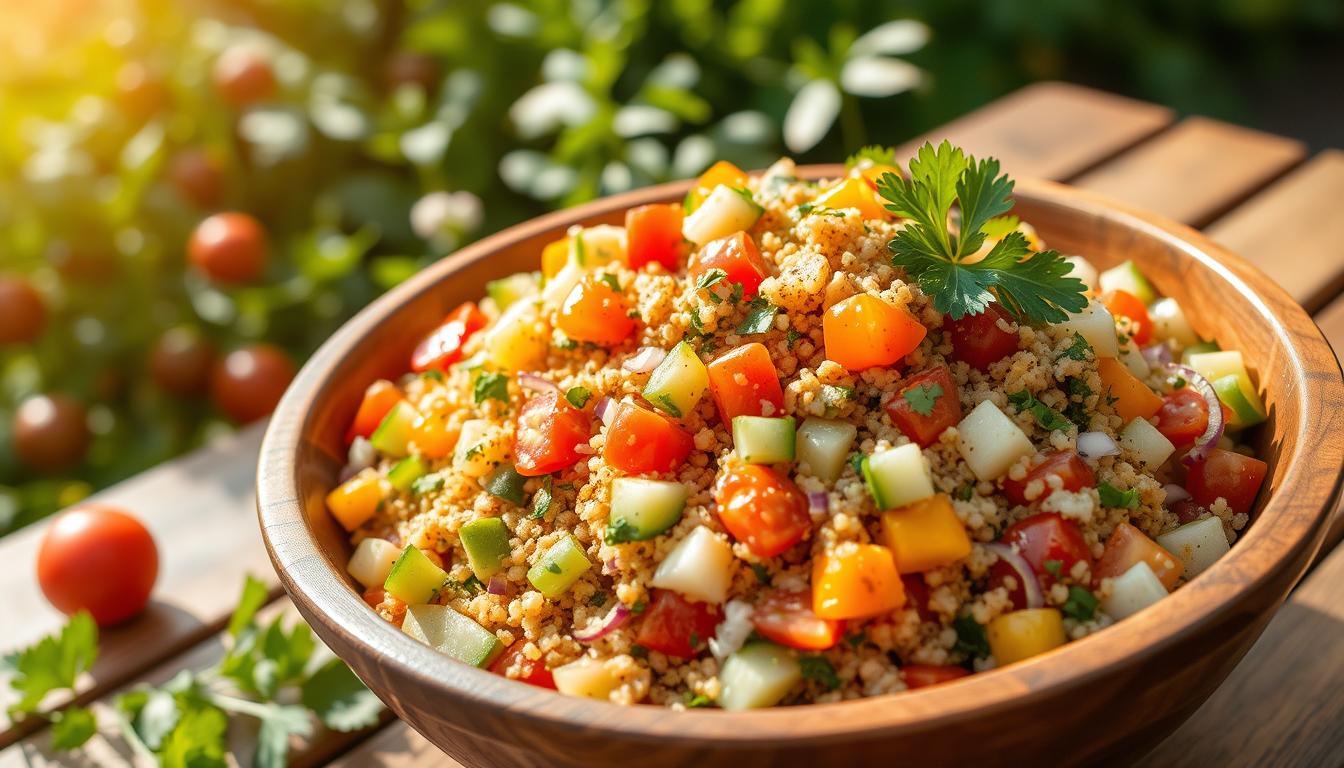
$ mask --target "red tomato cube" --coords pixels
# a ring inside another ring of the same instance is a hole
[[[659,204],[642,206],[630,209],[626,215],[627,249],[627,263],[632,270],[638,270],[648,263],[659,263],[669,271],[676,271],[686,251],[686,244],[682,235],[683,209],[679,204]]]
[[[752,342],[724,354],[709,364],[708,373],[711,391],[724,424],[730,426],[734,417],[740,415],[765,416],[778,416],[783,414],[784,398],[777,371],[766,348],[760,343]]]
[[[692,436],[670,419],[651,410],[627,402],[619,405],[606,434],[603,452],[604,460],[613,467],[632,474],[671,472],[684,463],[694,446]]]
[[[1235,513],[1250,513],[1268,468],[1266,463],[1258,459],[1214,447],[1205,460],[1190,468],[1186,481],[1186,487],[1196,504],[1209,509],[1219,496],[1226,500],[1228,507]]]
[[[765,264],[754,241],[744,231],[710,242],[692,259],[689,272],[692,278],[696,279],[714,270],[722,270],[726,275],[724,283],[739,283],[743,285],[743,298],[749,299],[754,297],[767,274]]]
[[[948,428],[959,423],[963,416],[957,386],[951,376],[949,369],[944,366],[937,366],[909,378],[899,392],[886,403],[885,408],[888,415],[901,432],[923,448],[937,442],[939,435]]]
[[[653,590],[651,603],[643,614],[635,642],[643,647],[675,657],[686,659],[693,658],[715,634],[717,626],[722,620],[722,613],[718,607],[708,603],[688,601],[675,592],[668,590]]]

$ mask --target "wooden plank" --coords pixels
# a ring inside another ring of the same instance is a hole
[[[1070,178],[1165,128],[1175,117],[1170,109],[1067,83],[1043,82],[1027,86],[905,144],[897,150],[897,158],[905,159],[926,141],[938,142],[947,139],[979,157],[998,157],[1004,170],[1011,174],[1060,180]]]
[[[380,731],[331,764],[331,768],[364,768],[369,765],[381,768],[465,768],[462,764],[445,754],[424,737],[404,723],[398,720]],[[1,763],[0,768],[11,768]]]
[[[1076,185],[1129,202],[1194,226],[1203,226],[1253,194],[1305,158],[1306,148],[1299,142],[1199,117],[1191,117],[1165,132],[1074,180]]]
[[[1314,319],[1335,351],[1337,359],[1341,357],[1341,351],[1344,351],[1344,296],[1341,296],[1315,315]],[[1336,548],[1344,538],[1344,499],[1337,510],[1327,533],[1326,540],[1322,548],[1322,557]],[[1344,153],[1334,153],[1344,160]]]
[[[78,685],[82,701],[125,682],[160,660],[206,638],[220,628],[233,609],[246,573],[250,573],[278,589],[277,581],[263,547],[255,519],[255,463],[265,425],[256,425],[192,454],[149,471],[97,494],[94,499],[132,509],[150,530],[159,547],[160,571],[153,600],[146,613],[128,624],[101,632],[101,655],[89,676]],[[44,528],[41,523],[0,540],[0,595],[0,653],[17,649],[59,629],[66,618],[49,606],[35,585],[35,558]],[[30,724],[13,724],[0,715],[0,748],[32,729]],[[16,699],[5,675],[0,673],[0,712]]]
[[[1344,199],[1344,151],[1328,149],[1215,222],[1205,231],[1213,238],[1259,266],[1308,309],[1319,308],[1344,287],[1344,216],[1340,216],[1339,205]]]

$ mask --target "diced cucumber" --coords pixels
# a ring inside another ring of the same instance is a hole
[[[1132,340],[1128,340],[1120,349],[1119,360],[1134,377],[1142,381],[1147,379],[1151,373],[1151,367],[1147,360],[1142,354]]]
[[[700,206],[684,218],[682,232],[686,239],[697,245],[702,245],[719,238],[750,229],[765,210],[742,191],[718,184]]]
[[[627,250],[627,233],[624,227],[604,224],[591,227],[572,226],[568,233],[570,247],[569,252],[570,262],[586,270],[591,270],[615,262],[624,262]]]
[[[1144,418],[1134,418],[1123,430],[1119,439],[1120,446],[1149,471],[1155,470],[1163,464],[1175,450],[1174,445],[1155,427]]]
[[[879,509],[894,509],[934,495],[935,491],[921,450],[917,444],[908,443],[898,447],[878,452],[864,458],[861,467],[865,482]]]
[[[383,454],[395,458],[401,458],[407,455],[413,426],[420,415],[409,403],[402,401],[394,405],[373,433],[370,440],[374,448]]]
[[[1098,302],[1092,301],[1081,313],[1070,313],[1068,319],[1059,325],[1081,336],[1092,348],[1097,357],[1116,357],[1119,353],[1119,348],[1114,318],[1108,310]]]
[[[1130,616],[1166,597],[1169,592],[1146,561],[1138,561],[1120,576],[1112,580],[1110,594],[1100,602],[1102,610],[1117,620]]]
[[[796,435],[796,423],[793,417],[743,416],[734,416],[732,424],[735,451],[743,461],[754,464],[769,464],[793,461],[795,457]]]
[[[1013,420],[1007,416],[990,400],[984,400],[958,424],[959,452],[979,480],[994,480],[1001,476],[1021,457],[1031,455],[1035,450],[1031,442]]]
[[[1192,578],[1210,567],[1230,549],[1222,522],[1219,518],[1211,516],[1181,526],[1165,534],[1158,536],[1156,540],[1158,544],[1184,563],[1186,578]]]
[[[547,598],[556,598],[562,594],[590,568],[591,564],[582,547],[572,535],[567,535],[551,546],[528,572],[527,577],[530,583]]]
[[[408,604],[414,605],[429,602],[448,579],[448,574],[433,562],[420,550],[411,544],[404,549],[393,565],[384,584],[384,588],[386,592]]]
[[[484,480],[484,487],[490,494],[521,507],[525,498],[524,486],[527,479],[517,472],[514,466],[510,464],[501,464],[489,473]]]
[[[347,565],[347,572],[367,589],[384,585],[390,572],[400,553],[399,549],[389,541],[379,538],[366,538],[358,544]]]
[[[1181,357],[1181,363],[1185,365],[1190,365],[1191,358],[1196,355],[1220,351],[1219,345],[1213,341],[1206,341],[1189,345],[1183,351]]]
[[[447,606],[437,605],[414,605],[407,608],[402,627],[404,633],[450,657],[476,667],[485,667],[503,651],[503,645],[494,634],[470,618]]]
[[[1186,347],[1199,343],[1199,338],[1188,321],[1183,310],[1177,301],[1172,298],[1163,298],[1156,301],[1149,310],[1150,317],[1153,322],[1155,332],[1159,339],[1171,339]]]
[[[611,499],[608,528],[606,536],[608,543],[619,543],[651,539],[675,525],[681,519],[688,496],[688,489],[682,483],[623,477],[612,480]]]
[[[681,418],[693,411],[709,386],[708,370],[689,343],[684,340],[675,345],[651,374],[642,396],[654,406],[676,418]]]
[[[1227,425],[1231,428],[1245,428],[1262,422],[1268,417],[1258,394],[1251,387],[1248,376],[1242,375],[1229,375],[1213,381],[1211,383],[1220,401],[1228,406],[1232,414]]]
[[[470,522],[462,526],[458,532],[459,539],[466,553],[469,564],[476,578],[483,582],[488,580],[502,569],[502,563],[511,553],[509,528],[501,518],[482,518]]]
[[[1098,285],[1098,272],[1094,265],[1082,256],[1070,255],[1063,258],[1072,266],[1066,276],[1076,278],[1083,282],[1088,289],[1095,291]]]
[[[486,286],[487,294],[494,300],[497,307],[501,312],[520,299],[536,294],[539,286],[539,273],[521,272],[496,280],[487,282]]]
[[[1147,279],[1130,259],[1114,267],[1100,273],[1098,280],[1099,286],[1102,292],[1114,290],[1123,290],[1135,296],[1146,305],[1152,303],[1157,297],[1156,292]]]
[[[650,583],[653,587],[672,590],[690,598],[719,605],[725,601],[731,584],[734,555],[728,541],[702,526],[695,528],[660,562]]]
[[[814,417],[809,417],[803,421],[797,432],[795,455],[801,466],[805,464],[815,477],[829,483],[835,482],[842,472],[857,435],[857,427],[851,423]]]
[[[424,458],[417,455],[401,459],[389,472],[387,478],[389,483],[399,492],[407,492],[415,481],[430,471],[429,465]]]
[[[719,674],[721,688],[718,703],[723,709],[736,711],[775,706],[802,678],[801,666],[795,654],[786,648],[768,642],[754,642],[746,645],[728,658]]]

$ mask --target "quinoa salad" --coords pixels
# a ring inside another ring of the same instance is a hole
[[[378,615],[453,659],[526,683],[617,703],[742,709],[856,699],[940,684],[1044,653],[1130,617],[1214,564],[1246,526],[1268,466],[1242,444],[1243,430],[1265,420],[1265,409],[1241,355],[1198,336],[1175,299],[1161,297],[1130,261],[1100,271],[1082,256],[1062,256],[1010,213],[1012,184],[993,160],[978,160],[945,143],[922,148],[903,170],[887,150],[867,149],[851,159],[842,178],[801,180],[786,158],[756,177],[720,161],[696,181],[683,203],[634,207],[622,226],[575,227],[537,255],[539,268],[489,283],[485,297],[457,308],[415,347],[404,377],[369,385],[348,432],[349,463],[326,504],[355,547],[347,569]]]

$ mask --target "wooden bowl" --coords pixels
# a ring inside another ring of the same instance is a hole
[[[478,242],[422,272],[369,306],[334,335],[303,368],[274,415],[260,455],[258,508],[262,531],[273,563],[292,600],[323,639],[401,718],[467,766],[662,766],[853,765],[882,754],[915,764],[1089,763],[1138,757],[1168,735],[1208,697],[1248,650],[1315,554],[1339,489],[1344,441],[1337,439],[1344,388],[1336,358],[1306,313],[1265,275],[1187,227],[1057,184],[1024,180],[1017,186],[1017,214],[1037,228],[1050,246],[1109,266],[1132,257],[1164,294],[1178,298],[1199,333],[1245,353],[1271,412],[1257,448],[1270,464],[1267,488],[1250,527],[1222,561],[1156,605],[1095,635],[1018,664],[937,687],[850,702],[733,713],[714,710],[675,712],[652,706],[625,707],[563,696],[457,663],[402,634],[367,607],[343,571],[350,547],[322,501],[344,462],[343,435],[365,387],[376,378],[402,374],[412,346],[456,304],[479,297],[487,280],[536,267],[542,247],[574,224],[621,223],[629,206],[681,199],[686,182],[636,191],[530,221]],[[836,177],[842,169],[833,166],[802,169],[807,178]]]

